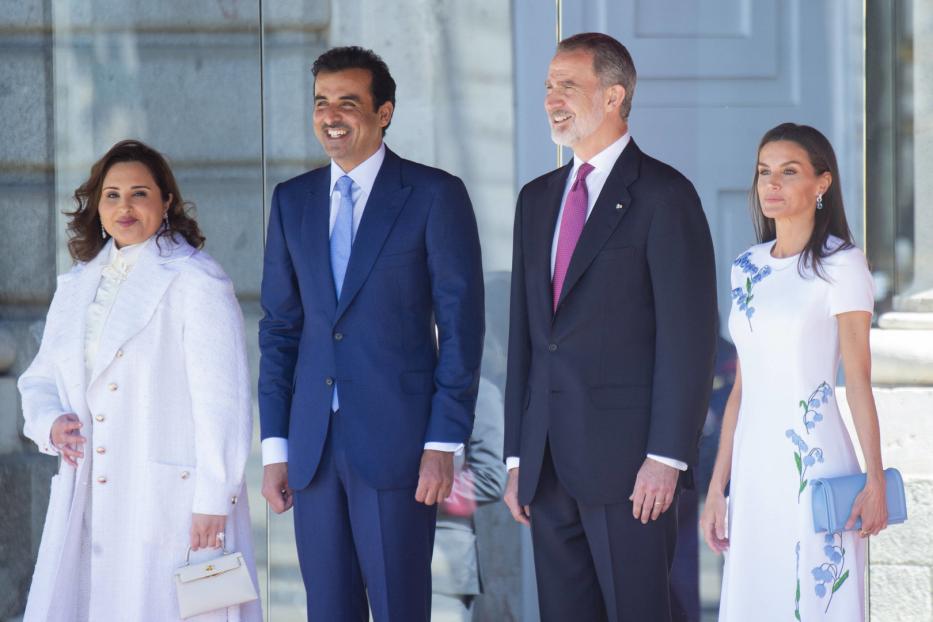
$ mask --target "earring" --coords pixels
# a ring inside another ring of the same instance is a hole
[[[824,206],[823,205],[822,193],[817,196],[816,203],[816,209],[818,210],[822,210]]]
[[[166,210],[163,215],[163,225],[166,229],[169,228],[169,217],[168,210]]]
[[[103,225],[102,220],[101,222],[101,237],[102,239],[106,239],[107,237],[106,231]]]

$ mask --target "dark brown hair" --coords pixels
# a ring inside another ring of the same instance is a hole
[[[625,46],[614,38],[604,33],[591,32],[577,34],[562,40],[558,45],[558,52],[568,52],[582,50],[590,52],[593,56],[593,70],[604,89],[619,83],[625,90],[625,94],[620,107],[620,115],[623,120],[627,120],[631,110],[637,76],[633,59]]]
[[[105,176],[114,163],[137,162],[147,167],[160,191],[162,200],[171,195],[171,201],[169,205],[167,225],[162,227],[156,236],[157,242],[164,237],[174,238],[177,233],[195,248],[202,248],[205,239],[191,213],[194,209],[194,205],[183,200],[178,185],[166,160],[159,152],[137,140],[124,140],[114,145],[107,153],[92,166],[89,178],[76,189],[73,197],[78,207],[72,212],[64,212],[69,218],[67,229],[70,238],[67,246],[74,261],[87,262],[94,258],[108,241],[101,235],[102,227],[98,208]]]
[[[819,131],[811,126],[783,123],[767,131],[761,140],[756,153],[760,154],[763,147],[771,142],[788,141],[795,143],[807,152],[809,160],[817,176],[829,171],[832,178],[831,184],[822,196],[823,209],[816,209],[814,229],[798,261],[798,272],[804,277],[809,270],[821,278],[826,278],[822,266],[823,259],[837,252],[854,246],[844,210],[839,171],[836,156],[828,139]],[[757,190],[759,177],[757,159],[750,197],[752,216],[757,238],[760,243],[776,240],[776,229],[774,220],[764,216]],[[830,235],[841,239],[843,243],[833,248],[827,248]]]

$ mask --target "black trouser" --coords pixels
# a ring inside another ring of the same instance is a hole
[[[541,622],[671,622],[669,580],[675,545],[677,524],[676,503],[656,520],[644,525],[633,517],[631,501],[608,505],[583,505],[571,497],[557,477],[550,450],[546,447],[538,487],[531,504],[531,525]]]

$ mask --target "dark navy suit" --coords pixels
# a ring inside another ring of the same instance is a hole
[[[436,511],[413,500],[425,442],[466,443],[472,428],[484,331],[484,306],[481,258],[475,217],[465,188],[459,179],[439,170],[404,160],[387,149],[355,236],[339,301],[336,296],[329,255],[330,167],[319,168],[278,185],[273,195],[265,255],[261,300],[265,315],[260,324],[261,357],[259,391],[262,437],[287,437],[289,486],[295,491],[295,517],[299,559],[308,594],[308,610],[311,620],[366,620],[366,593],[376,620],[427,620],[430,615],[430,562]],[[339,411],[331,413],[334,386],[339,387]]]
[[[695,465],[699,432],[706,414],[711,387],[717,317],[714,255],[708,226],[694,187],[675,169],[645,155],[632,140],[616,160],[575,247],[556,311],[553,311],[550,260],[557,216],[572,163],[527,183],[519,196],[515,221],[507,385],[505,399],[505,455],[520,457],[519,502],[530,507],[542,620],[623,620],[655,622],[671,620],[668,579],[676,537],[676,511],[672,509],[646,526],[633,518],[630,496],[640,467],[649,453]]]

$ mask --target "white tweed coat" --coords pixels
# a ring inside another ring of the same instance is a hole
[[[63,462],[52,482],[50,501],[25,616],[25,622],[71,622],[75,612],[59,604],[73,602],[80,552],[81,517],[90,493],[92,506],[89,619],[98,622],[167,622],[179,619],[172,571],[184,562],[192,513],[227,515],[226,534],[228,549],[243,551],[255,579],[244,471],[251,437],[251,404],[243,322],[230,279],[213,259],[183,242],[148,242],[119,292],[103,328],[96,361],[89,379],[85,377],[85,319],[110,253],[110,243],[92,260],[59,277],[38,355],[19,380],[25,419],[24,432],[47,454],[51,424],[62,413],[75,412],[83,424],[82,434],[91,438],[84,452],[94,452],[90,467],[83,459],[76,470]],[[258,600],[249,605],[199,616],[198,621],[261,619]]]

